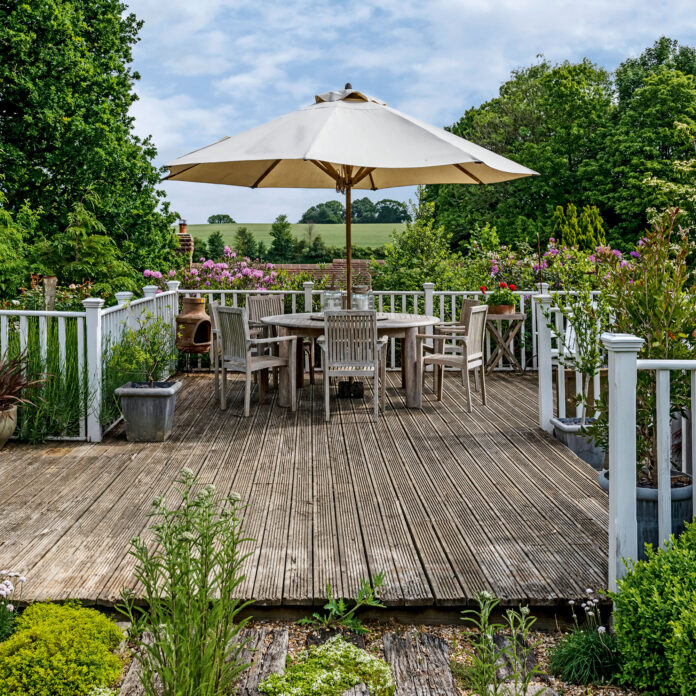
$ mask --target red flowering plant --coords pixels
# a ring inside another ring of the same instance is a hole
[[[689,232],[678,225],[679,209],[669,209],[653,226],[626,257],[618,251],[603,247],[595,252],[601,264],[599,279],[602,294],[611,308],[610,332],[633,334],[645,340],[639,355],[639,359],[696,359],[696,312],[694,308],[696,289],[694,274],[687,261],[696,247],[689,237]],[[656,486],[657,442],[655,415],[656,372],[639,369],[637,377],[637,465],[639,486]],[[686,412],[690,405],[688,373],[672,371],[670,415],[674,416]],[[608,438],[608,404],[605,396],[600,402],[599,417],[590,430],[595,440],[606,446]]]
[[[503,281],[501,281],[496,289],[488,295],[485,286],[480,287],[486,302],[489,306],[498,305],[506,305],[517,306],[517,297],[514,291],[517,289],[515,284],[509,284]]]

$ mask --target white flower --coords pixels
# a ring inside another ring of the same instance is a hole
[[[586,593],[590,595],[593,594],[593,590],[589,588],[587,588],[586,591]]]
[[[10,604],[7,604],[6,607],[5,607],[8,612],[13,612],[14,610],[14,605]]]
[[[26,582],[26,578],[23,576],[19,576],[17,580],[18,583],[22,583]]]
[[[575,601],[573,600],[571,600],[567,603],[572,606],[575,605]]]
[[[599,626],[597,630],[599,634],[603,634],[606,632],[606,628],[603,626]]]
[[[589,616],[593,616],[593,618],[595,614],[594,611],[588,611],[587,614]]]

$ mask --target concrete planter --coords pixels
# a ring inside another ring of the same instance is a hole
[[[595,444],[593,440],[588,436],[581,433],[582,427],[578,418],[551,418],[550,421],[554,428],[554,434],[555,438],[564,444],[570,449],[579,457],[597,470],[601,470],[604,466],[605,452],[603,448]],[[588,424],[593,419],[587,419]]]
[[[655,549],[659,546],[657,488],[636,487],[637,505],[637,520],[638,556],[639,560],[645,559],[645,543],[651,543]],[[679,535],[685,529],[685,523],[693,519],[692,505],[693,484],[677,488],[671,488],[671,502],[672,534]],[[603,490],[609,491],[608,471],[604,470],[598,475],[598,483]]]
[[[17,406],[15,405],[3,411],[0,411],[0,449],[3,447],[15,431],[17,423]]]
[[[136,442],[152,442],[165,441],[172,433],[176,399],[176,395],[182,386],[181,382],[155,382],[155,387],[150,387],[145,383],[129,382],[115,390],[115,394],[120,398],[121,408],[125,422],[127,439]]]

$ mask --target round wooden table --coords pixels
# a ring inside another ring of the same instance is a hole
[[[378,313],[377,329],[379,337],[402,338],[402,361],[404,386],[406,390],[406,405],[411,408],[420,408],[421,403],[419,386],[416,377],[417,372],[416,357],[416,336],[420,329],[438,324],[440,320],[435,316],[420,315],[401,313]],[[298,313],[269,316],[262,318],[261,322],[275,327],[280,335],[295,335],[300,340],[305,337],[317,337],[324,334],[324,321],[311,318],[317,313]],[[304,367],[302,349],[296,349],[298,364],[296,372],[298,387],[303,386]],[[287,345],[281,343],[280,350],[287,350]]]

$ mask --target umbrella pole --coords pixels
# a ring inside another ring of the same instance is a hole
[[[351,310],[352,304],[352,260],[351,237],[351,187],[347,186],[345,191],[346,201],[346,272],[347,294],[347,309]]]

